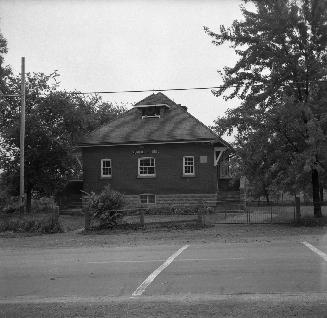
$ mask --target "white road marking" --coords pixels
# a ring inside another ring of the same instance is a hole
[[[139,263],[158,262],[162,262],[166,260],[162,259],[149,259],[147,260],[118,260],[98,261],[91,261],[86,263],[91,264],[101,264],[120,263]],[[191,261],[214,261],[235,260],[240,260],[245,258],[243,257],[239,257],[235,258],[186,258],[175,260],[176,262]]]
[[[301,243],[310,249],[317,254],[327,262],[327,254],[323,252],[314,246],[309,243],[305,241]]]
[[[173,262],[174,259],[179,255],[186,249],[190,246],[188,245],[186,245],[182,247],[168,258],[165,262],[149,275],[133,293],[132,296],[141,296],[145,290],[160,273]]]

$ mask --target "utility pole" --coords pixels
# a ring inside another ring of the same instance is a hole
[[[19,203],[20,213],[24,213],[25,209],[25,202],[24,179],[24,158],[25,136],[25,57],[21,57],[21,100],[20,123],[20,192]]]

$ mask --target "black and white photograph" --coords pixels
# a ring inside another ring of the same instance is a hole
[[[327,0],[0,0],[0,317],[9,318],[218,317],[234,318],[289,317],[327,318]]]

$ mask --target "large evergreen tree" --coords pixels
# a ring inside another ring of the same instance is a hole
[[[229,43],[239,57],[237,63],[232,67],[227,67],[219,71],[224,83],[223,87],[213,92],[217,96],[223,96],[227,99],[238,97],[241,101],[238,107],[228,110],[225,116],[215,122],[216,130],[220,133],[231,132],[236,129],[236,146],[243,160],[243,170],[251,178],[255,170],[249,168],[255,164],[262,168],[263,177],[279,184],[281,189],[295,192],[304,188],[306,181],[311,183],[315,216],[321,217],[320,194],[323,180],[326,178],[327,158],[326,136],[327,132],[327,101],[326,97],[327,61],[327,0],[244,0],[245,4],[241,8],[244,19],[234,21],[230,27],[221,26],[219,32],[215,32],[205,26],[205,31],[212,37],[214,45]]]

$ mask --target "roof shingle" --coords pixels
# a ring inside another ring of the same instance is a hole
[[[165,111],[165,115],[158,118],[146,118],[142,119],[140,111],[136,108],[131,109],[119,117],[98,129],[85,136],[79,144],[80,146],[103,145],[128,144],[164,142],[169,142],[214,141],[218,141],[229,145],[221,139],[206,126],[190,114],[179,105],[172,101],[165,95],[161,93],[157,93],[149,96],[134,105],[147,105],[166,104],[171,107]]]

